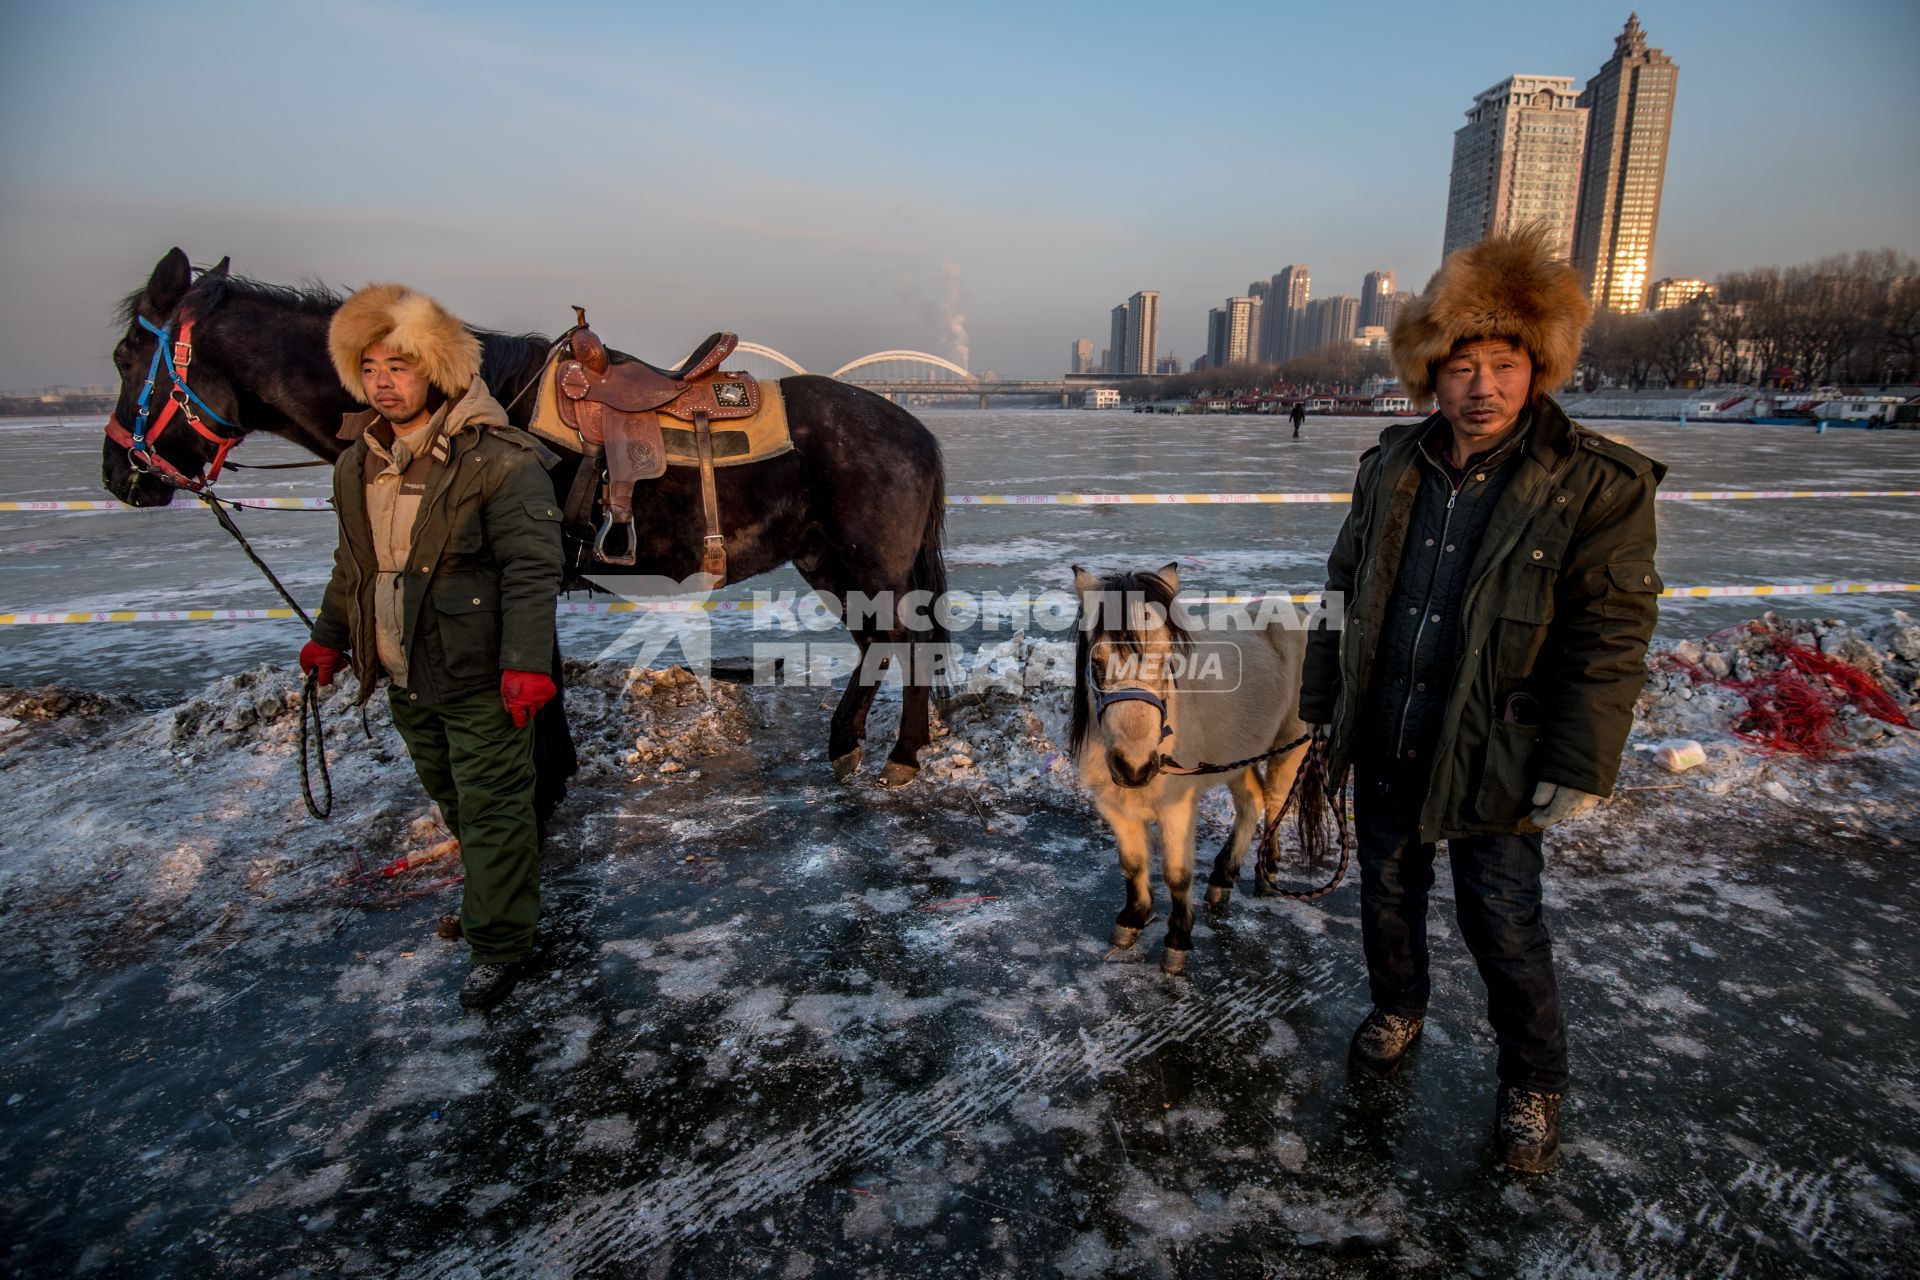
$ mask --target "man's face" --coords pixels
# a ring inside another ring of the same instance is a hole
[[[1461,344],[1437,369],[1435,390],[1438,407],[1458,436],[1468,441],[1491,440],[1506,432],[1517,420],[1527,402],[1531,388],[1532,366],[1528,352],[1508,340],[1495,338]]]
[[[431,384],[413,360],[381,343],[366,348],[361,361],[361,379],[363,391],[372,407],[397,428],[412,423],[424,415]]]

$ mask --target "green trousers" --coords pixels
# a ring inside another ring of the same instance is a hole
[[[516,728],[496,690],[427,707],[417,706],[404,689],[389,687],[392,715],[420,779],[460,844],[465,873],[461,920],[476,965],[523,961],[531,951],[539,908],[537,876],[538,832],[534,803],[533,727]]]

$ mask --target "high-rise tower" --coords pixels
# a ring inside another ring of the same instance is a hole
[[[1125,306],[1128,318],[1126,362],[1120,372],[1153,374],[1157,347],[1159,291],[1144,290],[1134,293]]]
[[[1562,258],[1570,258],[1588,113],[1572,89],[1572,78],[1516,75],[1477,95],[1466,125],[1456,131],[1443,252],[1443,256],[1534,222],[1545,223],[1553,232],[1553,243]]]
[[[1265,322],[1266,359],[1273,362],[1285,361],[1303,353],[1305,311],[1310,300],[1311,286],[1309,269],[1300,263],[1288,266],[1272,277],[1268,300],[1268,312]]]
[[[1382,298],[1394,296],[1395,288],[1395,276],[1392,271],[1378,270],[1365,274],[1360,304],[1359,323],[1360,328],[1387,324],[1381,317],[1383,313]]]
[[[1634,13],[1617,39],[1613,56],[1586,84],[1577,101],[1589,114],[1572,253],[1572,264],[1585,275],[1594,305],[1615,311],[1636,312],[1644,307],[1663,187],[1678,66],[1659,49],[1650,47]]]

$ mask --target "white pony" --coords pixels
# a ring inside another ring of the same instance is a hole
[[[1196,807],[1202,795],[1222,784],[1230,789],[1236,810],[1232,832],[1213,863],[1206,903],[1223,914],[1262,813],[1276,829],[1308,750],[1309,728],[1297,713],[1307,634],[1280,626],[1192,633],[1176,618],[1177,564],[1171,562],[1154,573],[1118,573],[1102,579],[1074,565],[1080,616],[1070,742],[1082,779],[1114,834],[1128,893],[1111,938],[1114,949],[1132,948],[1151,919],[1148,825],[1159,828],[1163,875],[1172,902],[1162,969],[1171,975],[1183,972],[1192,944],[1192,904]],[[1262,860],[1255,891],[1277,891],[1271,865]],[[1302,812],[1316,815],[1324,800],[1302,795]]]

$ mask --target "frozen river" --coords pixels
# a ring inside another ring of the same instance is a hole
[[[1758,755],[1704,716],[1642,725],[1642,737],[1697,731],[1713,761],[1678,778],[1629,750],[1615,800],[1549,837],[1548,902],[1575,1060],[1561,1169],[1546,1179],[1504,1175],[1487,1160],[1493,1056],[1480,981],[1457,933],[1442,859],[1431,920],[1436,995],[1421,1050],[1395,1082],[1349,1081],[1346,1039],[1368,1006],[1354,879],[1312,904],[1238,896],[1226,918],[1204,917],[1185,979],[1158,972],[1159,924],[1135,954],[1106,955],[1120,885],[1111,842],[1060,758],[1067,696],[1058,690],[958,704],[919,782],[898,791],[832,780],[819,690],[713,686],[655,672],[628,690],[622,662],[577,668],[567,698],[584,765],[542,848],[542,942],[533,976],[495,1016],[463,1017],[453,1002],[466,954],[434,932],[460,895],[446,863],[341,885],[342,873],[424,847],[436,833],[379,698],[364,736],[339,691],[328,711],[337,806],[323,823],[300,807],[292,712],[295,622],[0,627],[0,682],[137,693],[147,705],[0,690],[0,970],[0,1272],[8,1275],[533,1277],[1136,1278],[1874,1276],[1910,1270],[1920,1192],[1913,1049],[1920,735],[1905,731],[1825,763]],[[1266,420],[965,411],[932,414],[956,493],[1344,491],[1377,422],[1315,420],[1298,443]],[[1063,588],[1067,565],[1182,562],[1191,587],[1312,590],[1344,506],[957,507],[948,522],[953,585],[974,591]],[[0,515],[0,612],[274,606],[272,592],[203,510]],[[1662,573],[1675,585],[1914,579],[1920,499],[1662,503]],[[1674,466],[1668,488],[1920,488],[1920,435],[1632,424],[1613,432]],[[98,426],[0,423],[0,498],[97,498]],[[305,600],[318,596],[334,537],[329,513],[243,513],[257,546]],[[1767,607],[1742,599],[1669,603],[1667,638],[1702,634]],[[1914,596],[1781,599],[1782,612],[1881,620]],[[231,496],[320,495],[324,472],[240,472]],[[568,616],[564,643],[589,657],[623,621]],[[1203,816],[1203,854],[1226,834],[1218,791]],[[739,618],[722,620],[721,653],[756,638]],[[1913,662],[1901,660],[1901,696],[1920,700]],[[786,572],[751,585],[799,590]],[[248,462],[293,456],[264,443]]]
[[[1301,441],[1269,418],[1155,418],[1111,411],[923,411],[945,448],[950,493],[1345,491],[1357,456],[1378,435],[1380,420],[1311,418]],[[949,515],[947,552],[954,588],[982,592],[1064,590],[1071,561],[1103,568],[1180,561],[1188,588],[1305,591],[1321,586],[1325,555],[1346,509],[1344,505],[956,507]],[[92,513],[0,513],[0,612],[275,607],[278,598],[207,514],[198,510]],[[1660,509],[1662,575],[1673,586],[1910,580],[1920,577],[1920,498],[1664,502]],[[215,675],[291,658],[303,638],[298,622],[0,627],[0,682],[25,685],[58,682],[171,699]],[[1665,489],[1920,489],[1920,434],[1617,422],[1602,429],[1671,465]],[[0,421],[0,499],[102,499],[98,424]],[[318,601],[335,535],[328,513],[261,511],[238,517],[259,551],[304,601]],[[1660,631],[1668,638],[1704,633],[1768,608],[1860,620],[1882,616],[1911,597],[1857,596],[1848,598],[1667,601]],[[229,497],[326,496],[326,471],[236,472],[221,488]],[[626,624],[620,619],[568,617],[561,638],[569,654],[595,653]],[[755,638],[750,617],[736,614],[716,627],[715,656],[741,655]],[[261,439],[240,452],[241,461],[287,461],[302,456],[281,441]],[[768,589],[806,591],[790,569],[725,592],[733,598]]]

